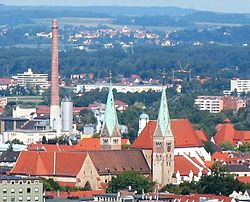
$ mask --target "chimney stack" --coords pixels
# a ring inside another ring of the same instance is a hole
[[[51,97],[50,116],[50,126],[52,130],[56,130],[59,133],[61,129],[60,111],[59,98],[59,74],[58,51],[58,25],[57,20],[54,19],[52,22],[52,57],[51,76]]]
[[[59,106],[59,82],[58,75],[59,77],[58,70],[59,72],[58,57],[58,25],[57,20],[54,19],[52,22],[52,59],[51,78],[51,106]]]

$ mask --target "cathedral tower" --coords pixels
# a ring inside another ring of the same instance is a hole
[[[112,89],[111,80],[111,72],[110,75],[110,84],[108,96],[106,104],[105,115],[104,120],[103,127],[101,131],[100,138],[100,145],[102,150],[120,150],[121,148],[121,133],[120,135],[118,120],[115,106],[115,102]]]
[[[163,87],[159,112],[158,115],[157,125],[153,135],[153,153],[152,172],[152,176],[154,181],[156,181],[159,187],[172,183],[172,178],[174,171],[174,137],[171,128],[171,124],[168,107],[166,92],[165,88]]]

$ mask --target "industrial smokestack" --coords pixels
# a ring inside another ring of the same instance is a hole
[[[57,20],[54,19],[52,22],[52,57],[51,76],[51,106],[59,106],[59,81],[58,77],[59,75],[58,70],[59,72],[58,55],[58,25]]]
[[[51,75],[51,97],[50,116],[50,125],[51,129],[56,130],[59,135],[61,128],[60,112],[59,99],[59,73],[58,53],[58,25],[57,20],[54,19],[52,22],[52,56]]]

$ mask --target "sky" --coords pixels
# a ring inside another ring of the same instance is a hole
[[[104,5],[108,6],[112,5],[129,6],[172,6],[177,7],[188,8],[213,11],[226,12],[250,13],[250,0],[0,0],[0,4],[13,5],[28,5],[32,6],[41,5],[59,5],[63,6],[67,5],[72,6],[85,6]]]

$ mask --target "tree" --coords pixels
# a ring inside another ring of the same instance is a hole
[[[153,191],[155,186],[155,182],[153,182],[148,179],[143,175],[138,172],[132,171],[126,171],[116,177],[112,177],[111,181],[110,181],[106,190],[107,192],[112,193],[118,193],[116,192],[122,189],[128,189],[130,185],[132,189],[138,191],[136,192],[141,193],[145,192],[145,193]]]
[[[47,144],[48,142],[45,135],[44,137],[43,135],[42,140],[42,144]]]
[[[93,112],[91,110],[87,109],[84,109],[80,111],[80,115],[79,119],[81,120],[79,120],[81,124],[85,125],[90,124],[95,124],[97,121],[96,117],[95,117]]]
[[[222,166],[218,164],[214,164],[211,170],[212,174],[209,176],[203,176],[197,184],[197,190],[199,193],[206,194],[226,195],[227,196],[233,192],[234,191],[244,191],[246,187],[245,186],[244,184],[240,182],[236,179],[234,179],[234,175],[228,174],[227,175],[225,167]]]
[[[24,143],[18,139],[14,139],[12,140],[11,141],[9,140],[4,143],[9,144],[19,144],[24,145]]]
[[[49,179],[42,179],[43,185],[45,191],[56,191],[61,190],[61,188],[58,183],[51,178]]]
[[[232,143],[228,142],[223,142],[220,146],[223,151],[230,151],[234,150],[234,145],[233,147]]]

